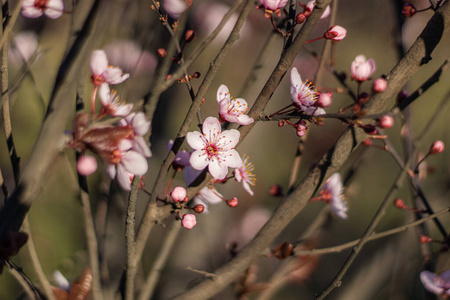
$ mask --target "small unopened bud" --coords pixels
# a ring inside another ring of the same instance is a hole
[[[375,79],[372,86],[372,91],[375,93],[379,93],[384,92],[387,88],[387,80],[383,78],[377,78],[379,79]]]
[[[330,39],[335,41],[339,41],[345,38],[346,34],[346,29],[340,26],[336,25],[331,27],[330,27],[326,33],[324,34],[324,38],[326,39]]]
[[[205,207],[205,206],[201,204],[198,204],[194,206],[194,211],[197,213],[202,213],[204,211]]]
[[[200,72],[196,72],[191,76],[194,78],[200,78],[201,74]]]
[[[394,206],[399,209],[405,209],[406,207],[405,203],[404,202],[401,198],[396,198],[394,201]]]
[[[419,239],[420,243],[425,244],[431,242],[432,240],[431,238],[425,235],[421,235]]]
[[[394,124],[394,118],[392,116],[388,115],[384,115],[378,120],[377,125],[379,127],[384,129],[391,128]]]
[[[284,120],[280,120],[279,122],[278,120],[278,127],[283,127],[285,125],[285,121]]]
[[[416,13],[416,9],[413,4],[409,3],[404,3],[402,9],[402,14],[406,17],[411,17]]]
[[[399,92],[397,96],[397,103],[401,103],[403,101],[408,97],[408,93],[404,90],[403,90]]]
[[[187,30],[185,34],[185,41],[188,43],[192,41],[193,39],[194,41],[195,36],[195,32],[192,30]]]
[[[371,138],[368,138],[363,141],[363,145],[367,146],[371,146],[373,143]]]
[[[176,202],[185,202],[187,198],[186,196],[187,194],[186,189],[182,187],[178,186],[176,186],[171,193],[171,195],[172,199]]]
[[[231,207],[236,207],[238,204],[238,200],[235,196],[234,198],[226,200],[227,205]]]
[[[162,58],[163,58],[167,55],[167,51],[163,48],[159,48],[157,51],[158,55]]]
[[[280,244],[273,250],[272,251],[272,255],[279,259],[284,259],[292,255],[293,251],[294,248],[292,244],[287,242],[284,242]]]
[[[304,13],[300,13],[296,15],[295,20],[297,24],[302,24],[306,19],[306,17]]]
[[[325,93],[320,93],[317,103],[320,107],[324,108],[330,106],[332,102],[332,96],[333,96],[331,92],[323,92]]]
[[[187,229],[191,229],[195,226],[197,222],[196,223],[196,218],[194,214],[184,214],[181,221],[181,225],[185,228]]]
[[[206,100],[205,96],[204,98],[203,96],[201,105],[205,104]]]
[[[172,76],[173,75],[169,74],[166,76],[166,80],[169,80]]]
[[[444,143],[442,141],[438,140],[439,141],[435,141],[431,146],[429,150],[429,154],[435,154],[443,152],[445,147],[444,148]]]
[[[279,185],[272,185],[269,190],[269,193],[274,196],[283,196],[283,194],[282,187]]]
[[[365,125],[361,127],[364,131],[366,133],[370,135],[374,135],[377,134],[377,130],[375,126],[370,124],[366,125]]]
[[[85,176],[91,175],[93,173],[97,170],[97,162],[95,158],[95,157],[88,155],[83,155],[78,159],[77,166],[77,170],[80,175]]]

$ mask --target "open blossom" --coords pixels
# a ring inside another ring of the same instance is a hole
[[[375,63],[373,59],[366,60],[366,58],[364,55],[360,55],[356,57],[354,61],[352,61],[350,69],[351,69],[351,73],[352,79],[356,80],[360,82],[367,80],[370,75],[373,74],[376,68]]]
[[[146,158],[140,153],[136,151],[132,150],[133,145],[131,141],[127,139],[123,139],[119,144],[119,148],[113,151],[113,156],[111,159],[111,163],[107,165],[106,170],[109,176],[113,179],[117,177],[117,179],[122,188],[128,191],[132,190],[131,189],[131,181],[134,175],[143,176],[148,170],[148,163]]]
[[[307,5],[306,6],[305,11],[305,15],[309,15],[311,13],[315,6],[316,5],[316,1],[309,1]],[[330,10],[331,12],[330,6],[327,6],[327,7],[324,12],[320,18],[321,19],[328,17],[330,14]]]
[[[341,177],[339,173],[335,173],[329,177],[329,178],[323,186],[323,188],[320,194],[324,202],[329,203],[332,210],[336,215],[344,219],[348,218],[347,213],[348,208],[346,203],[342,197],[342,181]]]
[[[228,171],[228,167],[237,168],[243,163],[238,153],[234,148],[239,141],[240,133],[236,129],[227,130],[222,132],[221,129],[220,123],[217,118],[209,117],[204,121],[202,130],[203,134],[197,131],[187,133],[186,138],[187,142],[195,151],[191,154],[190,163],[194,169],[201,170],[207,167],[212,176],[216,179],[224,179],[227,175]]]
[[[345,38],[347,32],[346,29],[338,25],[336,25],[331,27],[330,27],[326,33],[324,34],[324,38],[326,39],[330,39],[335,41],[339,41]]]
[[[436,274],[429,271],[422,271],[420,274],[420,278],[425,288],[432,293],[439,295],[444,295],[449,298],[450,294],[450,270],[446,271],[439,276]]]
[[[180,17],[183,12],[187,10],[188,6],[184,0],[164,0],[162,5],[163,5],[164,10],[171,18],[176,20]]]
[[[285,7],[288,1],[289,0],[260,0],[261,6],[259,7],[264,8],[265,8],[265,15],[266,19],[271,17],[273,12],[275,12],[279,18],[280,16],[281,18],[281,8]]]
[[[302,111],[306,114],[311,115],[318,115],[325,114],[325,111],[321,108],[317,107],[316,104],[318,98],[318,94],[311,82],[307,81],[304,84],[302,81],[300,75],[295,67],[291,71],[290,82],[291,80],[290,94],[291,92],[291,98],[294,103],[299,106]]]
[[[217,101],[219,105],[219,113],[222,118],[229,122],[235,122],[241,125],[247,125],[255,121],[254,119],[249,117],[250,116],[243,114],[248,111],[248,106],[246,101],[241,98],[233,99],[230,95],[228,88],[222,84],[219,88],[217,92]]]
[[[137,151],[146,157],[151,157],[152,153],[147,143],[144,138],[144,134],[145,136],[149,130],[151,122],[147,120],[146,115],[142,112],[138,112],[136,113],[132,113],[120,121],[120,126],[131,126],[133,130],[134,134],[132,145],[133,150]]]
[[[124,74],[120,68],[114,67],[109,66],[108,60],[105,51],[101,50],[94,50],[91,55],[90,62],[90,68],[92,73],[91,80],[95,86],[99,86],[105,82],[111,84],[118,84],[124,81],[129,78],[129,74]]]
[[[253,196],[253,192],[250,187],[250,185],[255,185],[256,180],[255,176],[252,172],[254,168],[253,164],[249,162],[248,161],[248,157],[243,156],[245,157],[241,166],[238,168],[234,170],[235,177],[238,182],[242,182],[244,188],[249,194]]]
[[[22,11],[22,15],[29,18],[38,18],[44,14],[51,19],[55,19],[61,17],[64,12],[64,4],[62,0],[24,0],[21,7]]]
[[[101,103],[103,107],[102,110],[102,114],[106,114],[110,115],[114,117],[124,117],[128,115],[131,111],[133,107],[133,104],[128,104],[124,102],[121,102],[119,97],[116,91],[111,91],[107,82],[100,85],[98,93]]]

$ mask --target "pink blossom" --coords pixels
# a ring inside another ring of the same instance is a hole
[[[288,0],[260,0],[261,6],[266,9],[265,16],[266,18],[270,18],[273,12],[275,12],[279,18],[280,16],[281,18],[281,8],[282,8],[287,5]]]
[[[347,32],[345,28],[341,27],[342,26],[335,25],[328,29],[328,31],[324,34],[324,38],[326,39],[330,39],[335,41],[339,41],[345,38]]]
[[[321,193],[320,192],[323,201],[329,203],[332,211],[338,216],[344,219],[348,217],[346,213],[348,209],[346,202],[343,200],[342,195],[343,190],[342,185],[342,181],[341,177],[339,173],[335,173],[329,177],[329,178],[323,186]]]
[[[181,221],[181,225],[185,228],[188,229],[192,229],[197,223],[196,218],[194,214],[184,214]]]
[[[176,20],[180,17],[183,12],[187,10],[188,6],[184,0],[163,0],[163,4],[162,5],[164,10],[171,18]]]
[[[91,80],[95,86],[99,86],[105,82],[111,84],[118,84],[124,81],[129,78],[129,74],[124,74],[120,68],[109,66],[108,60],[105,51],[101,50],[94,50],[91,55],[90,62],[90,68],[92,73]]]
[[[111,91],[107,83],[102,83],[99,88],[98,93],[101,103],[103,107],[102,110],[102,114],[106,114],[110,115],[114,117],[124,117],[128,115],[131,111],[133,107],[133,104],[126,104],[125,102],[121,102],[119,96],[117,95],[117,91],[113,90]]]
[[[84,176],[86,176],[90,175],[96,171],[97,169],[97,162],[95,158],[93,156],[89,155],[83,155],[78,159],[77,164],[77,169],[78,173]]]
[[[222,132],[221,129],[220,123],[217,118],[209,117],[204,121],[202,130],[203,134],[197,131],[187,133],[186,138],[187,142],[195,151],[191,154],[190,163],[194,169],[201,170],[207,167],[212,176],[216,179],[224,179],[227,175],[228,171],[228,167],[237,168],[243,163],[238,153],[234,148],[239,141],[240,136],[240,132],[234,129],[228,130]]]
[[[151,157],[152,153],[145,139],[144,140],[144,135],[146,135],[149,130],[151,124],[150,120],[149,122],[143,112],[138,112],[136,113],[132,113],[120,121],[120,125],[125,126],[131,126],[133,130],[134,134],[133,143],[133,149],[137,151],[146,157]]]
[[[231,207],[236,207],[238,204],[238,200],[235,196],[234,198],[226,200],[227,205]]]
[[[387,80],[383,78],[378,78],[374,80],[372,87],[372,91],[375,93],[379,93],[384,92],[387,88]]]
[[[377,123],[377,124],[380,128],[384,128],[386,129],[391,128],[394,124],[394,118],[392,116],[388,115],[385,115],[381,117]]]
[[[64,12],[64,4],[62,0],[24,0],[21,7],[22,11],[22,15],[29,18],[38,18],[44,14],[51,19],[55,19],[61,17]]]
[[[115,162],[107,165],[106,170],[110,177],[113,179],[117,177],[117,179],[122,188],[128,191],[131,190],[131,180],[134,175],[143,176],[148,170],[148,163],[146,158],[140,153],[136,151],[132,150],[133,145],[131,141],[124,138],[119,144],[119,148],[113,151],[113,157],[110,161]]]
[[[351,75],[352,79],[362,82],[368,79],[369,76],[374,72],[376,68],[375,63],[373,59],[366,60],[366,58],[364,55],[360,55],[355,58],[355,59],[351,64]]]
[[[38,40],[37,35],[33,32],[28,31],[26,32],[21,32],[14,35],[13,40],[13,44],[14,48],[11,49],[10,54],[12,56],[17,56],[15,57],[11,57],[14,62],[18,64],[23,64],[23,62],[29,62],[33,57],[35,55],[38,48]]]
[[[171,195],[172,199],[176,202],[184,202],[186,198],[187,192],[185,188],[178,186],[176,186],[171,193]]]
[[[248,162],[248,157],[244,155],[244,159],[242,165],[238,168],[234,170],[235,177],[238,182],[242,182],[244,188],[249,194],[253,196],[253,192],[250,187],[250,185],[255,185],[256,180],[255,176],[252,172],[254,168],[253,164],[250,162]]]
[[[307,5],[305,10],[307,15],[309,15],[313,10],[316,4],[316,1],[309,1]],[[330,6],[327,6],[327,7],[324,12],[320,18],[321,19],[328,17],[330,14],[330,10],[331,12]]]
[[[295,67],[291,71],[290,82],[291,80],[290,94],[291,92],[291,98],[294,103],[299,106],[302,111],[306,114],[311,115],[318,115],[325,114],[325,111],[321,108],[316,107],[316,104],[318,96],[317,92],[312,84],[308,81],[302,82],[300,75]]]
[[[450,270],[446,271],[439,276],[436,274],[429,271],[422,271],[420,274],[420,278],[424,286],[428,291],[437,295],[441,295],[450,296]]]
[[[53,272],[53,279],[57,286],[62,289],[68,291],[70,290],[70,284],[66,277],[58,270],[57,270]]]
[[[134,41],[130,40],[117,40],[109,44],[105,47],[105,51],[110,62],[115,65],[120,67],[124,70],[133,73],[133,75],[144,73],[149,74],[153,74],[154,71],[158,62],[156,56],[149,52],[142,49],[139,44]]]
[[[324,108],[330,106],[332,102],[332,96],[333,96],[331,92],[323,92],[319,95],[317,102],[320,107]]]
[[[431,146],[429,150],[429,154],[435,154],[443,152],[445,148],[444,145],[444,143],[442,141],[438,140],[439,141],[435,141]]]
[[[241,98],[233,99],[230,95],[228,88],[222,84],[219,88],[217,92],[217,101],[219,105],[219,113],[222,118],[229,122],[235,122],[241,125],[247,125],[255,121],[254,119],[249,117],[243,113],[247,112],[248,108],[247,102]]]

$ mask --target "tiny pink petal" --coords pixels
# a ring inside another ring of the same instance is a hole
[[[48,0],[47,3],[46,7],[48,7],[44,10],[44,14],[48,17],[52,19],[54,19],[58,18],[62,16],[64,12],[64,4],[62,0]]]

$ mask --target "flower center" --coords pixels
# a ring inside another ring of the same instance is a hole
[[[208,143],[205,148],[206,153],[208,156],[208,158],[214,157],[218,155],[218,152],[219,150],[216,144],[214,144]]]
[[[99,86],[103,83],[105,82],[104,77],[101,75],[92,75],[91,77],[91,81],[94,85],[94,86],[98,87]],[[36,0],[39,1],[44,1],[42,0]]]
[[[39,9],[43,9],[42,10],[46,8],[47,8],[47,4],[48,0],[35,0],[34,4],[34,8],[35,7]]]

